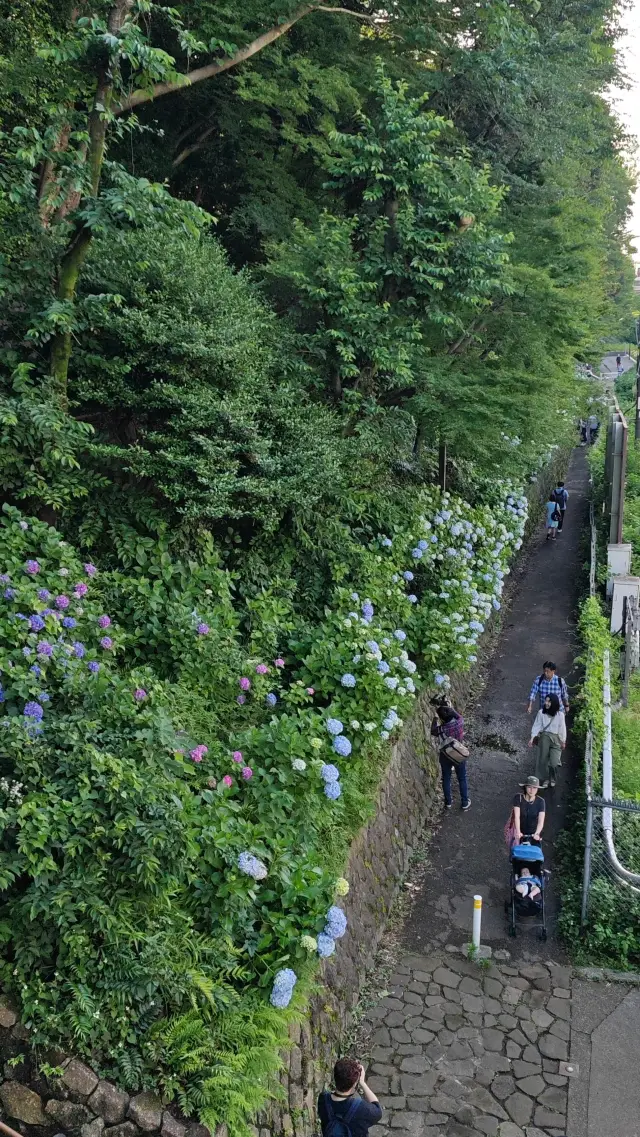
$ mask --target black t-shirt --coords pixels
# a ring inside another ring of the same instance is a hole
[[[524,794],[516,794],[513,801],[513,807],[520,807],[520,829],[523,834],[529,835],[533,835],[536,831],[539,815],[545,812],[545,801],[537,795],[532,802],[528,800]]]
[[[380,1122],[382,1115],[382,1109],[379,1103],[368,1103],[360,1098],[360,1104],[350,1122],[351,1137],[367,1137],[368,1129]],[[336,1118],[343,1118],[351,1105],[352,1097],[339,1100],[332,1099],[331,1104],[335,1114]],[[328,1112],[324,1093],[320,1093],[318,1101],[318,1113],[322,1127],[323,1133],[328,1122]]]

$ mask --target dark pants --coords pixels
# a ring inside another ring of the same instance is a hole
[[[462,806],[466,805],[469,800],[466,767],[466,761],[456,764],[445,757],[440,756],[440,762],[442,778],[442,784],[445,802],[448,806],[452,804],[452,771],[455,769],[458,781]]]
[[[562,531],[565,515],[566,509],[560,509],[560,518],[558,522],[558,531]]]

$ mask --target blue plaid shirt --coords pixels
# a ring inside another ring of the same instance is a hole
[[[552,678],[548,680],[543,676],[537,676],[532,686],[529,698],[529,702],[533,702],[538,695],[542,709],[546,695],[553,694],[558,695],[560,702],[560,710],[562,711],[569,700],[567,686],[564,680],[554,674]]]

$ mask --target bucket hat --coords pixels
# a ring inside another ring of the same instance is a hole
[[[523,788],[528,786],[531,787],[540,788],[540,782],[538,778],[534,776],[528,776],[524,782],[518,784]]]

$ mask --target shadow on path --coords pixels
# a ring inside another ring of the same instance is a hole
[[[570,688],[578,683],[573,662],[577,650],[574,623],[582,564],[581,538],[588,511],[588,470],[584,448],[575,448],[566,481],[570,497],[563,531],[554,544],[546,541],[542,526],[535,536],[522,566],[480,703],[467,721],[467,731],[473,747],[469,766],[471,810],[463,814],[455,803],[429,846],[430,867],[415,898],[404,934],[403,946],[410,951],[422,951],[448,943],[459,945],[470,939],[473,893],[483,895],[482,941],[496,947],[510,947],[525,957],[561,957],[561,948],[552,940],[558,907],[551,875],[549,892],[549,945],[539,945],[534,932],[519,928],[520,943],[507,939],[503,905],[508,889],[508,858],[502,832],[519,782],[534,770],[535,752],[527,749],[532,717],[525,712],[531,684],[546,659],[553,659]],[[553,872],[553,839],[562,827],[573,779],[573,762],[568,747],[556,789],[543,791],[547,814],[543,836],[547,867]]]

